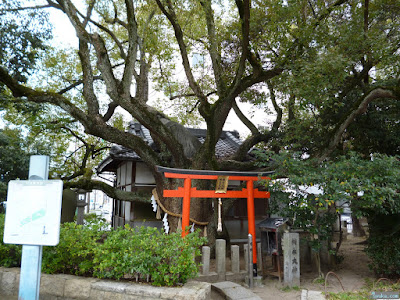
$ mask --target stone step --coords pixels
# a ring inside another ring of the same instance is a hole
[[[261,298],[255,294],[250,290],[245,288],[240,285],[233,282],[227,281],[223,281],[225,282],[220,282],[212,284],[211,286],[212,290],[214,290],[218,292],[226,298],[224,299],[231,300],[261,300]]]
[[[301,300],[324,300],[326,299],[322,292],[318,291],[314,291],[304,290],[303,288],[301,296]]]

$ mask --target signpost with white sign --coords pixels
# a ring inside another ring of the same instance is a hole
[[[54,246],[58,244],[59,240],[62,196],[63,185],[61,180],[48,180],[49,157],[45,156],[30,156],[29,180],[14,180],[9,183],[7,199],[7,206],[4,231],[4,243],[19,244],[23,245],[22,251],[19,293],[18,299],[26,300],[30,299],[35,300],[39,299],[40,277],[43,245]]]
[[[61,210],[61,205],[63,182],[60,180],[15,180],[9,182],[7,204],[7,211],[5,220],[4,237],[4,243],[17,244],[40,245],[53,246],[57,245],[59,241],[59,237]]]

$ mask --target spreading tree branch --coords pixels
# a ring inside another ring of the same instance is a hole
[[[88,114],[95,115],[99,114],[99,105],[98,100],[95,94],[93,86],[94,80],[93,72],[90,61],[90,57],[89,48],[87,44],[83,39],[79,39],[79,52],[78,52],[81,62],[83,77],[83,97],[87,104]]]
[[[37,91],[30,88],[26,86],[20,84],[13,78],[9,75],[6,69],[0,66],[0,81],[8,87],[12,93],[14,97],[26,97],[30,101],[37,103],[47,103],[55,105],[61,108],[74,118],[80,121],[83,125],[87,124],[86,119],[87,121],[86,114],[76,106],[70,101],[57,93],[51,92],[47,92]]]
[[[382,88],[375,88],[370,91],[362,97],[360,99],[356,104],[353,110],[350,111],[347,116],[343,119],[341,123],[337,125],[335,129],[331,140],[328,146],[319,156],[318,161],[321,162],[325,160],[333,151],[337,147],[344,132],[347,128],[354,120],[357,116],[362,114],[366,112],[368,108],[368,104],[377,99],[387,98],[400,100],[399,87],[395,87],[396,91],[392,89]]]
[[[282,121],[283,111],[277,103],[276,98],[275,92],[273,84],[269,81],[267,81],[267,84],[270,91],[270,95],[271,101],[275,110],[277,114],[277,116],[274,122],[271,130],[273,135],[274,134],[278,131]]]
[[[249,120],[237,109],[235,109],[236,103],[234,103],[233,107],[240,120],[251,130],[252,135],[247,138],[240,146],[233,157],[234,160],[243,160],[248,151],[255,145],[260,142],[267,142],[273,137],[277,134],[282,121],[283,112],[277,103],[275,93],[271,82],[267,81],[267,84],[269,88],[272,102],[275,110],[277,114],[276,118],[270,131],[265,133],[260,133],[253,123]]]
[[[197,96],[193,93],[190,93],[186,94],[181,94],[173,96],[172,96],[168,99],[171,100],[171,101],[179,98],[189,97],[193,97]],[[205,95],[208,97],[214,94],[216,94],[216,91],[212,91]]]
[[[47,5],[42,5],[32,6],[22,7],[6,9],[2,10],[5,13],[0,13],[0,16],[3,15],[8,12],[17,12],[27,10],[34,10],[39,9],[55,7],[53,5],[49,4]]]
[[[75,82],[69,85],[69,86],[58,91],[57,93],[61,95],[73,89],[82,84],[83,84],[83,80],[76,80]],[[102,77],[100,76],[93,76],[93,80],[102,80]]]
[[[122,83],[122,92],[126,95],[130,95],[130,90],[132,81],[133,71],[135,68],[136,58],[137,60],[138,40],[137,25],[135,15],[135,10],[133,5],[133,1],[129,0],[125,0],[125,2],[127,13],[128,27],[127,25],[128,35],[128,42],[129,44],[123,75],[121,83]]]
[[[84,127],[87,133],[104,139],[112,143],[119,144],[131,149],[134,149],[143,160],[151,166],[162,163],[159,158],[152,148],[148,145],[139,137],[130,133],[121,131],[105,123],[100,115],[95,115],[87,114],[81,110],[70,101],[58,93],[42,91],[37,91],[20,84],[10,76],[6,70],[0,66],[0,82],[4,83],[10,90],[15,97],[27,97],[28,101],[36,103],[48,103],[59,107],[68,113],[72,117],[80,122]],[[174,139],[170,137],[169,143],[173,143]]]
[[[214,77],[216,81],[217,90],[219,95],[224,95],[226,87],[223,77],[223,73],[221,61],[221,55],[219,49],[221,48],[218,42],[218,39],[216,35],[215,28],[214,16],[210,0],[202,0],[200,2],[202,6],[206,20],[208,34],[209,48],[209,52],[211,59],[212,66],[214,74]]]
[[[182,29],[178,22],[178,20],[172,4],[170,0],[166,0],[167,5],[162,4],[160,0],[156,0],[159,7],[163,13],[169,20],[174,30],[176,39],[179,46],[181,56],[186,76],[190,87],[199,99],[201,101],[202,105],[208,107],[209,105],[207,98],[203,93],[200,87],[197,83],[192,72],[189,61],[188,55],[187,48],[184,42]],[[204,113],[205,110],[200,110]]]
[[[119,106],[114,102],[110,102],[112,103],[109,103],[107,112],[105,113],[103,117],[103,121],[106,122],[112,117],[115,111],[115,109]]]
[[[235,78],[232,84],[233,87],[239,84],[244,73],[246,64],[246,60],[251,57],[249,47],[250,37],[249,39],[250,25],[250,0],[235,0],[236,4],[238,8],[240,20],[241,20],[242,42],[242,51],[237,70],[235,76]],[[250,64],[255,62],[250,58]],[[257,71],[259,65],[255,64],[257,67]]]
[[[97,180],[93,180],[85,178],[82,178],[76,181],[70,181],[64,182],[64,188],[75,188],[89,190],[100,190],[104,192],[108,196],[114,199],[131,202],[150,203],[151,199],[146,192],[129,192],[117,189],[113,187],[102,181]]]
[[[83,26],[86,27],[89,21],[93,11],[95,3],[95,0],[91,0],[89,3],[86,16],[84,18]]]
[[[120,54],[121,58],[125,60],[126,59],[126,55],[125,51],[123,47],[123,43],[121,43],[115,34],[110,30],[106,27],[99,23],[89,18],[88,21],[97,27],[101,30],[108,34],[115,43],[119,49]],[[83,17],[83,15],[79,12],[77,13]]]
[[[259,134],[259,132],[257,128],[242,112],[235,101],[233,101],[232,105],[233,109],[237,116],[244,125],[250,130],[253,135],[255,135]]]
[[[119,91],[118,86],[119,88],[119,81],[115,77],[113,72],[113,68],[111,64],[110,58],[103,39],[98,33],[93,34],[91,39],[95,48],[97,57],[97,65],[102,75],[104,82],[106,86],[107,93],[113,101],[118,101],[120,98]]]

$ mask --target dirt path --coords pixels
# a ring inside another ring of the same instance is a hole
[[[365,246],[363,238],[354,237],[349,234],[347,240],[343,241],[339,254],[345,256],[343,261],[334,272],[339,278],[343,286],[345,291],[353,291],[360,290],[365,283],[365,278],[370,278],[374,281],[374,275],[368,268],[369,259],[368,258],[363,250]],[[315,281],[317,274],[310,272],[302,272],[301,277],[301,285],[299,289],[284,289],[283,285],[279,283],[278,279],[270,277],[263,280],[263,287],[256,287],[253,291],[263,299],[277,299],[282,300],[297,299],[301,299],[301,289],[305,289],[319,291],[325,291],[324,284]],[[339,292],[343,291],[338,279],[333,274],[328,276],[327,292]]]

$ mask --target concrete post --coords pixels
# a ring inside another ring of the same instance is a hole
[[[78,194],[77,207],[77,217],[76,221],[77,225],[83,225],[84,223],[85,206],[87,205],[86,200],[85,202],[86,196],[86,192],[85,194]],[[82,195],[82,200],[78,197],[80,197],[80,195]]]
[[[19,290],[19,294],[18,299],[25,300],[39,300],[40,278],[41,274],[42,254],[43,246],[39,245],[23,245],[22,247],[21,268]],[[36,155],[30,157],[29,176],[29,180],[48,180],[49,156],[44,156]]]
[[[257,243],[257,264],[259,272],[263,274],[263,261],[261,247],[261,243]]]
[[[218,280],[221,281],[225,281],[226,279],[226,241],[222,239],[217,239],[216,242],[216,260],[217,268]]]
[[[202,249],[202,273],[203,275],[207,275],[209,274],[210,260],[210,247],[208,246],[203,246]]]
[[[252,277],[255,277],[254,270],[254,266],[252,258],[253,258],[253,236],[250,234],[248,234],[248,283],[250,288],[253,288],[254,286],[254,278]],[[256,274],[256,269],[255,272]]]
[[[231,245],[231,269],[233,273],[240,273],[240,261],[239,250],[239,246],[237,245]]]
[[[282,244],[284,259],[284,284],[285,284],[291,287],[296,286],[300,286],[300,263],[299,246],[299,242],[300,242],[298,233],[283,233],[283,239]]]
[[[249,258],[248,253],[248,244],[244,244],[243,246],[244,250],[244,255],[245,267],[245,271],[248,271],[248,265],[249,267],[248,258]]]

